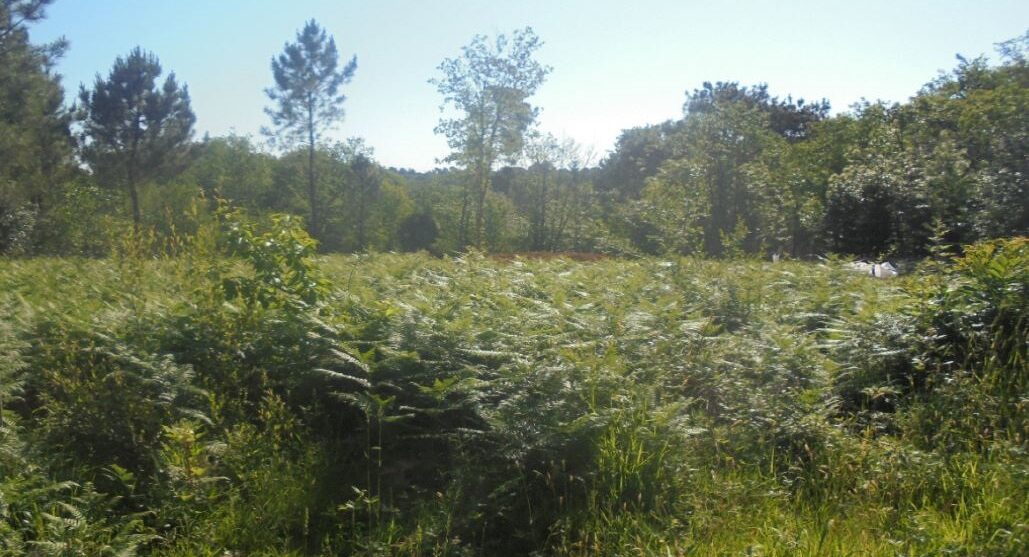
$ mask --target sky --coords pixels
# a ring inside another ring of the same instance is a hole
[[[680,117],[686,93],[709,81],[737,81],[743,84],[768,83],[771,94],[811,100],[827,98],[837,113],[862,100],[904,101],[939,73],[955,67],[955,55],[994,55],[994,44],[1021,35],[1029,28],[1029,2],[1022,0],[715,1],[705,0],[59,0],[48,9],[48,18],[29,29],[36,43],[66,37],[71,48],[57,66],[71,103],[81,83],[91,86],[97,73],[106,75],[117,56],[124,56],[137,45],[158,55],[163,67],[189,86],[198,137],[237,134],[261,139],[259,130],[270,122],[262,109],[270,104],[263,90],[272,85],[270,61],[311,17],[333,35],[343,60],[355,54],[359,63],[353,81],[344,88],[346,117],[330,137],[363,137],[382,165],[427,171],[449,152],[445,139],[432,132],[440,116],[441,95],[428,81],[440,74],[436,67],[446,58],[457,56],[476,34],[495,35],[531,25],[544,42],[536,58],[554,69],[531,102],[542,109],[538,124],[542,131],[573,139],[603,157],[622,130]]]

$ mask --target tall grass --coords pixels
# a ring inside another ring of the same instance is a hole
[[[0,454],[0,554],[54,554],[317,555],[826,555],[1025,554],[1029,525],[1029,459],[1026,452],[1026,242],[1020,239],[973,247],[961,260],[889,282],[852,274],[835,261],[822,264],[697,260],[493,260],[475,252],[459,258],[385,254],[314,259],[307,239],[290,221],[257,225],[223,212],[220,233],[209,227],[156,259],[152,250],[126,250],[115,260],[14,260],[0,262],[0,399],[3,403]]]

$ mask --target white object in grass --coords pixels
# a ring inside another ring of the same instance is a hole
[[[879,263],[864,261],[856,261],[848,264],[849,268],[860,273],[879,278],[891,278],[896,277],[899,273],[896,267],[888,261]]]

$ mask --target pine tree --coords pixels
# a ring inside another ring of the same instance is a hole
[[[324,133],[344,117],[342,105],[346,97],[340,91],[341,87],[352,79],[357,65],[356,55],[340,69],[339,56],[334,39],[312,19],[297,33],[296,42],[286,44],[282,53],[272,59],[271,66],[275,82],[274,87],[265,90],[274,107],[265,108],[275,129],[265,133],[277,135],[288,144],[301,143],[308,149],[308,201],[310,209],[309,231],[317,238],[322,229],[315,171],[315,152],[317,143]]]
[[[46,235],[39,223],[46,222],[72,167],[69,163],[71,148],[68,111],[63,105],[64,98],[59,75],[53,72],[53,67],[68,45],[63,39],[47,44],[32,44],[29,34],[28,26],[43,19],[50,0],[0,0],[0,254],[39,246],[39,238]]]
[[[134,224],[138,227],[141,222],[138,187],[147,181],[178,167],[188,155],[195,117],[191,109],[187,87],[178,85],[174,73],[168,75],[161,87],[157,88],[157,80],[163,71],[156,56],[137,47],[125,58],[117,58],[107,80],[97,75],[93,90],[81,89],[79,119],[82,123],[82,154],[98,178],[103,182],[123,184],[130,197]]]

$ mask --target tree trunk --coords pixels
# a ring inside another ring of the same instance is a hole
[[[313,117],[313,101],[309,100],[308,107],[308,151],[308,196],[310,208],[310,223],[309,230],[312,236],[316,238],[320,236],[320,227],[318,205],[316,197],[315,162],[315,143]]]
[[[577,249],[577,242],[573,242],[573,246],[568,246],[563,241],[569,223],[572,219],[574,208],[580,206],[578,199],[579,196],[577,170],[573,170],[572,173],[571,183],[564,186],[566,193],[565,195],[555,195],[558,201],[555,210],[557,213],[556,223],[552,226],[551,245],[553,251],[566,248]],[[556,185],[554,189],[559,189]]]
[[[141,211],[139,203],[138,188],[138,156],[140,137],[142,134],[142,115],[137,111],[134,116],[128,168],[127,169],[127,188],[129,191],[133,221],[134,225],[134,231],[138,234],[141,228]]]
[[[475,237],[475,244],[477,248],[484,250],[486,247],[485,243],[484,214],[485,199],[489,188],[489,168],[480,166],[479,172],[476,208]]]
[[[358,212],[357,217],[358,221],[357,232],[358,251],[363,252],[366,248],[367,241],[366,234],[366,202],[367,188],[366,177],[358,177]]]
[[[462,198],[461,211],[459,223],[458,238],[458,250],[462,251],[468,246],[468,216],[471,194],[471,186],[466,183],[463,189]]]
[[[547,231],[547,204],[549,195],[548,192],[548,178],[549,170],[545,166],[543,170],[540,205],[540,231],[539,229],[540,238],[539,245],[541,250],[550,250],[549,245]]]
[[[791,251],[790,255],[797,257],[801,255],[801,224],[800,213],[801,209],[798,196],[793,195],[793,209],[791,217]]]
[[[141,213],[137,188],[134,177],[129,179],[128,188],[130,197],[132,214],[135,231],[139,232],[141,225]]]
[[[498,102],[489,131],[489,140],[481,143],[479,147],[479,176],[476,218],[476,247],[485,250],[484,209],[485,199],[490,186],[491,172],[495,157],[493,149],[496,141],[501,114],[500,106]],[[485,124],[480,115],[480,126]]]

